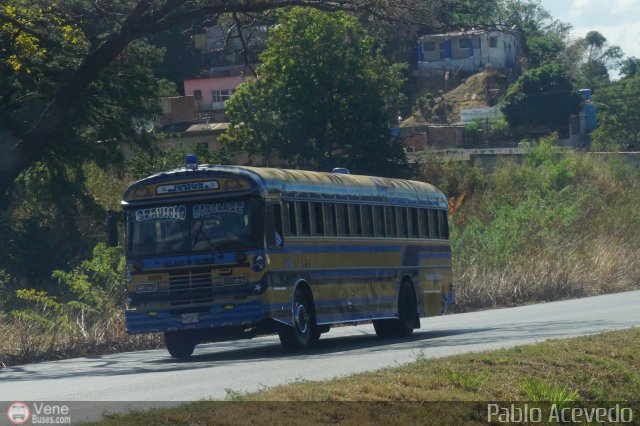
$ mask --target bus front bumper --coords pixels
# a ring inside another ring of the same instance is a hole
[[[267,317],[267,312],[268,305],[264,305],[259,299],[242,303],[214,304],[205,312],[193,312],[175,313],[168,309],[157,309],[144,312],[136,310],[125,310],[126,329],[129,334],[149,333],[171,331],[206,329],[233,326],[250,326]]]

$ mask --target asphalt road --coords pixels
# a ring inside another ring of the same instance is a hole
[[[4,368],[0,369],[0,401],[93,401],[84,405],[85,414],[139,406],[131,401],[188,401],[204,399],[224,399],[230,390],[244,392],[301,380],[319,380],[411,362],[419,357],[440,357],[467,352],[487,350],[542,341],[548,339],[590,334],[640,325],[640,291],[587,298],[422,319],[422,328],[409,338],[386,341],[377,339],[371,325],[352,326],[333,329],[322,337],[319,347],[301,353],[287,354],[282,351],[276,336],[198,346],[193,357],[187,361],[175,361],[163,350],[155,350],[90,357]],[[112,405],[94,401],[124,401],[129,403]]]

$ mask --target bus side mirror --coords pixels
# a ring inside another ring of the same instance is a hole
[[[108,246],[113,247],[118,246],[118,222],[121,218],[121,215],[117,212],[109,210],[108,212],[107,225],[107,232]]]

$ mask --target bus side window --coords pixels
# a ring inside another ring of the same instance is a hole
[[[348,211],[348,204],[336,204],[337,217],[337,221],[338,235],[341,236],[350,236],[350,231]]]
[[[312,235],[320,236],[324,236],[325,228],[325,222],[323,212],[323,206],[321,203],[317,203],[313,202],[315,203],[311,203],[312,207],[311,211],[312,221]]]
[[[310,219],[309,202],[296,202],[296,214],[297,218],[298,230],[297,234],[300,236],[310,236]]]
[[[373,206],[373,213],[374,235],[376,237],[385,237],[385,225],[384,212],[382,206]]]
[[[428,211],[425,209],[418,209],[419,232],[420,239],[421,238],[428,238]]]
[[[325,219],[326,227],[325,225],[326,236],[336,236],[336,207],[334,203],[329,203],[324,205]]]
[[[387,237],[396,237],[396,213],[394,207],[385,207],[385,213],[386,233]]]
[[[436,223],[436,218],[435,211],[429,208],[428,213],[428,220],[429,234],[429,238],[434,239],[432,238],[437,238],[436,231],[437,230]]]
[[[414,208],[410,208],[408,209],[409,217],[409,237],[415,238],[419,237],[419,232],[418,213],[418,209]]]
[[[439,213],[439,238],[444,239],[449,239],[449,231],[448,222],[447,211],[443,210],[441,210],[437,213]]]
[[[349,205],[349,216],[351,232],[351,235],[357,237],[362,235],[362,231],[360,211],[360,205]]]
[[[399,237],[405,237],[408,235],[407,228],[407,217],[406,208],[402,207],[398,207],[400,208],[396,208],[397,228],[397,232]]]
[[[287,219],[285,223],[288,225],[286,231],[285,235],[290,236],[297,236],[297,226],[295,206],[295,202],[286,202],[285,215]]]
[[[373,224],[373,216],[372,207],[369,205],[362,205],[361,208],[362,222],[363,232],[363,236],[370,237],[374,235]]]

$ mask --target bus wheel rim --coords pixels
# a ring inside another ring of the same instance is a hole
[[[305,306],[302,304],[296,304],[296,311],[295,320],[298,331],[302,334],[306,334],[308,327],[308,317]]]

